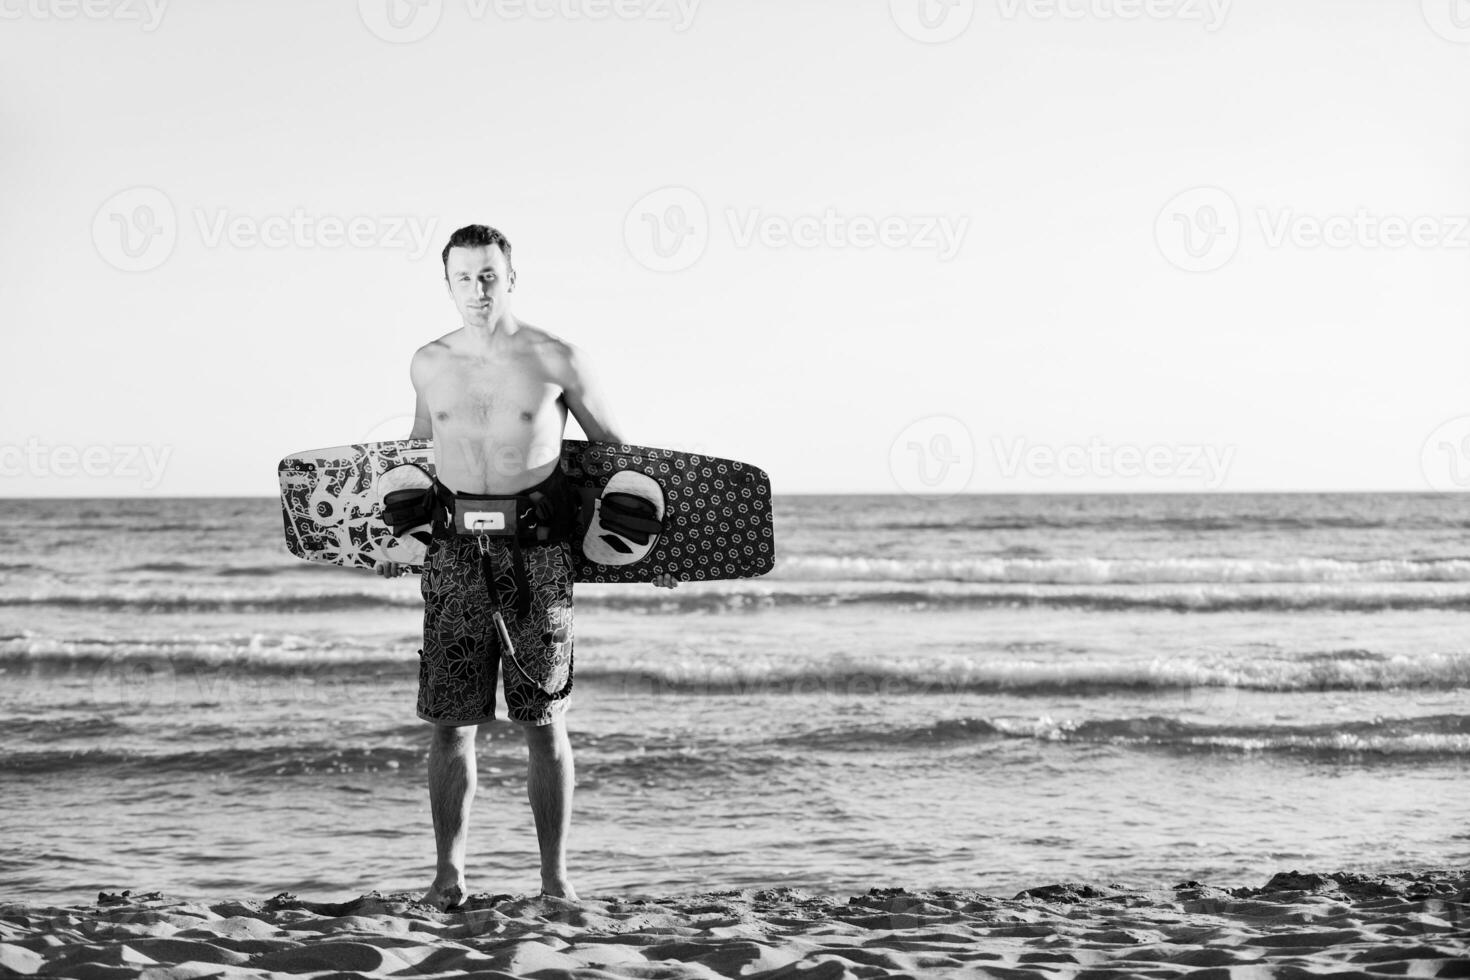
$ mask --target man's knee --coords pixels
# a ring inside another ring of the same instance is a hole
[[[432,742],[446,748],[462,748],[472,745],[479,730],[479,725],[454,726],[450,725],[432,725]]]
[[[522,725],[528,747],[533,753],[555,755],[569,750],[569,744],[566,733],[564,719],[559,717],[544,725]]]

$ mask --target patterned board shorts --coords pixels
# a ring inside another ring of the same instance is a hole
[[[494,570],[498,605],[487,594],[479,545],[472,537],[435,537],[428,548],[420,587],[425,603],[423,648],[420,653],[418,717],[439,725],[472,725],[495,719],[496,672],[503,678],[509,719],[530,726],[549,724],[568,710],[573,683],[573,564],[570,542],[523,546],[524,563],[531,594],[530,612],[524,619],[516,615],[513,550],[492,538],[489,547]],[[491,615],[498,607],[514,647],[513,657],[502,657],[501,642]]]

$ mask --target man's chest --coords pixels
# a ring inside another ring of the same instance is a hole
[[[557,402],[562,388],[534,358],[517,358],[509,361],[459,360],[451,362],[435,376],[426,393],[429,409],[435,420],[442,423],[480,425],[496,422],[517,421],[530,422]]]

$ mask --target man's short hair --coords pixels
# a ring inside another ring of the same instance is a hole
[[[453,232],[441,255],[446,281],[447,279],[447,258],[450,250],[457,247],[470,248],[498,246],[506,257],[508,274],[514,275],[511,244],[504,234],[495,228],[485,225],[475,224],[462,227]]]

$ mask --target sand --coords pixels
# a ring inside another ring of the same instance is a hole
[[[816,896],[784,888],[639,898],[593,897],[574,904],[546,897],[474,896],[462,911],[445,914],[401,894],[369,894],[345,904],[316,903],[285,894],[263,901],[188,902],[156,893],[101,895],[97,904],[64,908],[0,903],[0,973],[78,978],[326,977],[745,978],[939,977],[1064,978],[1183,977],[1249,980],[1260,977],[1470,977],[1470,873],[1469,869],[1408,874],[1278,874],[1262,887],[1221,888],[1189,882],[1154,891],[1081,884],[1051,884],[1004,899],[975,892],[877,890],[855,897]]]

